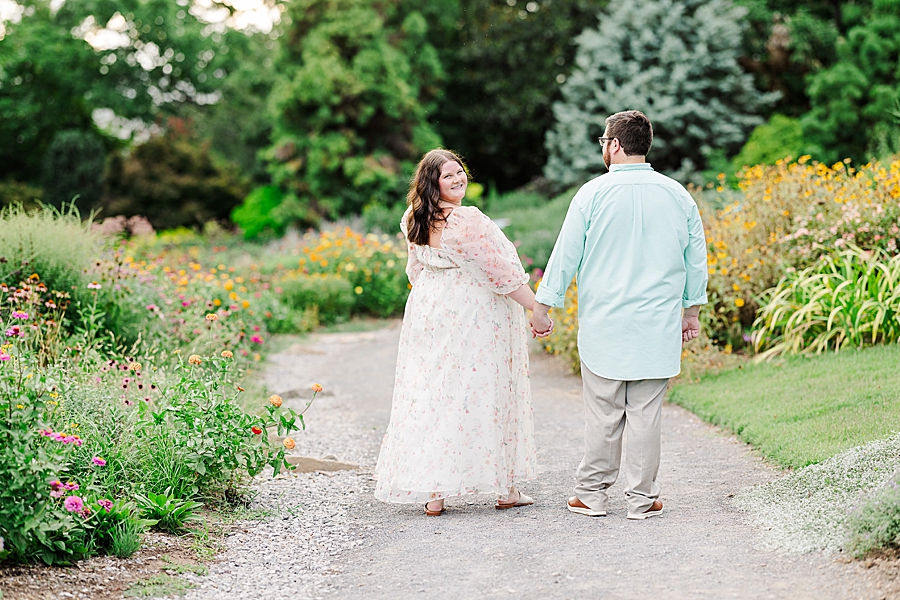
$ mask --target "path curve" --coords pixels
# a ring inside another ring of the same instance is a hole
[[[297,454],[332,457],[361,464],[361,471],[302,475],[259,482],[257,504],[273,512],[265,521],[250,523],[228,538],[228,549],[188,597],[194,599],[239,595],[243,599],[284,597],[376,599],[428,598],[514,598],[550,600],[571,598],[748,599],[783,598],[821,600],[883,597],[857,564],[842,563],[821,554],[786,556],[764,550],[755,529],[732,504],[731,496],[747,486],[776,478],[779,474],[750,453],[745,445],[673,405],[664,405],[660,480],[665,511],[661,518],[627,522],[621,482],[611,489],[609,517],[589,518],[569,513],[563,504],[574,486],[574,471],[581,457],[583,427],[580,379],[568,373],[561,362],[532,348],[531,367],[540,478],[521,487],[535,499],[535,506],[503,511],[493,510],[493,499],[486,496],[449,499],[443,517],[425,518],[419,505],[395,506],[374,501],[372,471],[389,412],[400,323],[391,326],[374,332],[317,335],[270,358],[265,377],[270,388],[300,407],[311,383],[320,382],[327,390],[308,413],[308,431],[298,436]]]

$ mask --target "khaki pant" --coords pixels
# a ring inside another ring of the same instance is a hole
[[[628,512],[632,514],[646,511],[659,496],[659,486],[656,482],[660,459],[661,423],[661,408],[669,379],[653,379],[633,381],[620,381],[603,378],[593,373],[582,363],[582,371],[585,411],[585,453],[577,471],[576,496],[586,505],[595,510],[606,510],[608,501],[607,489],[617,480],[621,463],[623,431],[625,440],[624,482]]]

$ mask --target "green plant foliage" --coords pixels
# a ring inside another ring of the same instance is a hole
[[[265,154],[274,183],[287,192],[283,207],[285,216],[300,223],[314,223],[322,216],[334,217],[358,212],[368,203],[402,199],[417,157],[440,143],[427,119],[434,109],[434,98],[444,70],[430,41],[428,23],[417,10],[408,9],[405,5],[374,0],[300,0],[287,5],[290,22],[275,69],[279,75],[271,96],[271,106],[276,118],[272,145]]]
[[[164,492],[159,494],[150,492],[146,494],[135,494],[135,501],[141,510],[143,518],[153,521],[155,527],[173,534],[178,534],[183,532],[187,524],[199,522],[203,519],[194,512],[204,505],[199,502],[181,499],[173,497],[171,488],[167,488]]]
[[[295,310],[303,310],[315,307],[320,322],[324,324],[331,324],[348,319],[354,307],[356,301],[352,283],[340,275],[316,274],[314,275],[297,275],[281,282],[283,302]]]
[[[47,206],[40,210],[28,212],[20,205],[11,205],[0,210],[0,282],[13,286],[33,273],[38,273],[41,279],[49,289],[73,294],[82,289],[90,280],[85,272],[92,264],[100,251],[102,241],[99,235],[91,231],[89,222],[82,222],[80,213],[71,204],[60,210]]]
[[[838,58],[836,63],[811,75],[807,81],[811,108],[802,119],[805,137],[822,148],[822,159],[828,161],[840,160],[849,157],[861,162],[870,157],[873,142],[880,137],[891,137],[899,146],[883,149],[894,152],[900,151],[900,126],[895,123],[891,113],[900,98],[900,73],[897,68],[900,57],[900,0],[875,0],[870,9],[836,46]]]
[[[158,115],[177,113],[184,105],[210,103],[228,72],[237,69],[229,52],[230,41],[246,36],[221,25],[211,25],[202,19],[203,10],[189,10],[174,0],[82,0],[57,4],[46,0],[24,0],[18,4],[25,7],[20,19],[4,23],[5,34],[0,50],[0,178],[11,177],[21,181],[37,181],[41,174],[41,163],[56,132],[67,129],[92,130],[92,112],[96,109],[111,109],[117,116],[153,122]],[[86,39],[110,23],[120,32],[119,46],[95,51]],[[228,9],[228,4],[211,3],[210,9]]]
[[[148,218],[157,230],[184,226],[201,226],[209,220],[227,220],[233,208],[239,204],[246,194],[245,183],[236,175],[233,167],[220,163],[211,155],[208,142],[201,142],[191,133],[187,124],[179,119],[170,119],[166,132],[132,148],[127,154],[117,154],[111,158],[107,181],[107,188],[102,204],[105,215],[142,215]]]
[[[741,150],[731,161],[732,168],[735,172],[746,166],[752,166],[760,164],[774,164],[779,160],[789,157],[795,160],[801,156],[815,151],[808,148],[804,141],[801,124],[798,119],[775,114],[764,124],[757,126],[753,131]]]
[[[763,120],[757,115],[776,97],[756,91],[751,76],[743,72],[738,62],[742,32],[741,20],[746,11],[727,0],[642,0],[614,5],[600,20],[599,27],[585,30],[577,39],[576,67],[561,89],[563,100],[554,105],[555,124],[545,138],[549,154],[544,173],[551,180],[567,187],[603,173],[602,150],[596,139],[604,132],[606,117],[621,110],[634,109],[644,111],[653,122],[655,139],[648,159],[656,169],[681,179],[695,178],[713,149],[722,148],[729,154],[738,150],[751,129]]]
[[[120,558],[129,558],[140,548],[141,542],[140,534],[141,530],[136,524],[136,520],[132,519],[126,519],[118,522],[110,532],[110,536],[109,553]]]
[[[543,137],[553,123],[552,104],[560,98],[559,85],[571,73],[576,47],[571,42],[584,28],[595,25],[597,13],[607,5],[606,0],[549,0],[527,1],[461,0],[439,4],[441,13],[429,19],[429,24],[441,18],[451,20],[442,26],[445,38],[436,42],[447,72],[447,79],[434,122],[446,145],[461,153],[477,180],[491,183],[504,191],[526,184],[540,175],[547,158]]]
[[[847,520],[848,535],[843,549],[857,558],[862,558],[871,551],[884,548],[900,548],[900,487],[898,483],[899,472],[895,474],[884,484],[866,494],[851,508]]]
[[[761,360],[785,353],[819,353],[882,343],[891,343],[900,340],[900,255],[890,256],[882,250],[867,251],[851,246],[841,252],[824,256],[813,266],[786,276],[773,288],[764,292],[754,328],[754,344]]]
[[[257,238],[266,231],[276,235],[283,234],[289,222],[281,218],[278,209],[284,198],[284,194],[278,187],[269,185],[254,189],[231,214],[231,219],[242,231],[245,239],[251,240]]]
[[[96,207],[102,195],[103,179],[106,162],[106,151],[100,139],[93,133],[74,130],[63,130],[55,135],[44,159],[43,168],[43,182],[44,200],[48,203],[61,208],[66,203],[76,203],[82,210]]]
[[[27,183],[18,182],[13,180],[9,180],[0,182],[0,207],[12,205],[21,205],[30,210],[38,208],[39,204],[43,197],[43,190],[39,187],[34,186]]]
[[[390,206],[379,203],[373,203],[365,206],[362,211],[362,218],[366,231],[380,233],[392,233],[399,231],[400,223],[407,207],[402,203],[396,203]]]

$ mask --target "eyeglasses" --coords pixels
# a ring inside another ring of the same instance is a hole
[[[618,138],[610,137],[599,137],[598,140],[601,145],[604,145],[609,142]]]

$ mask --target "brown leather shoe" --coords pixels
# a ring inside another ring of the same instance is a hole
[[[627,515],[627,519],[634,520],[641,520],[661,515],[663,509],[663,505],[661,501],[657,499],[653,503],[647,510],[641,513],[630,513]]]
[[[568,510],[574,513],[589,516],[606,516],[607,512],[604,510],[596,510],[592,509],[586,505],[575,496],[568,498],[567,505]]]

